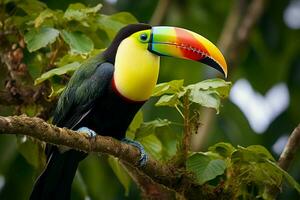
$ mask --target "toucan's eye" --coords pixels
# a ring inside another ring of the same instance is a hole
[[[144,33],[140,35],[140,40],[145,42],[146,40],[147,42],[148,37],[149,36],[145,33]]]

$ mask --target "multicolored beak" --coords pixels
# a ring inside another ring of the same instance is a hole
[[[216,69],[222,73],[227,77],[227,65],[223,55],[217,47],[211,42],[202,36],[198,34],[188,30],[181,28],[165,26],[158,26],[156,27],[152,27],[151,37],[149,43],[148,50],[158,55],[163,56],[168,56],[186,59],[197,61],[204,63]]]

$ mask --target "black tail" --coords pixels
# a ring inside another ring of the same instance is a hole
[[[46,168],[37,180],[35,184],[29,200],[66,200],[70,199],[70,195],[72,182],[74,177],[79,163],[86,155],[85,153],[74,150],[70,150],[63,153],[60,153],[56,148],[49,158]]]

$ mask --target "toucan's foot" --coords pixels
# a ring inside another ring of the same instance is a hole
[[[97,135],[96,132],[91,129],[90,129],[86,127],[82,127],[77,130],[78,131],[82,133],[88,138],[93,138]]]
[[[121,140],[123,141],[122,142],[129,144],[139,149],[140,153],[140,157],[139,164],[141,167],[145,165],[146,164],[148,160],[148,156],[144,148],[141,143],[140,143],[136,141],[125,138]]]

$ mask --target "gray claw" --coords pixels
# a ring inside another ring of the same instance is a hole
[[[96,132],[91,129],[90,129],[86,127],[81,127],[76,131],[82,132],[88,135],[88,137],[92,138],[96,136],[97,135]]]
[[[136,141],[131,140],[126,138],[125,137],[122,141],[125,143],[129,144],[139,149],[140,153],[139,166],[141,167],[145,165],[146,165],[146,164],[148,160],[148,155],[145,150],[141,143],[140,143]]]

